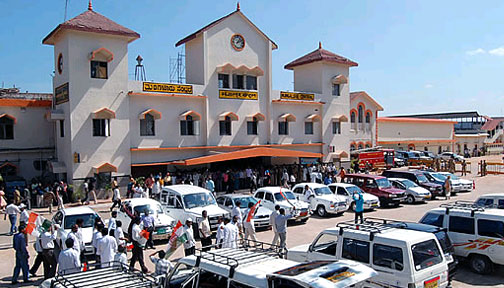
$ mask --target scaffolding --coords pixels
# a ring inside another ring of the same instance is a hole
[[[178,52],[177,56],[176,58],[172,57],[170,57],[169,70],[170,68],[170,82],[173,83],[185,84],[185,56],[182,52]]]

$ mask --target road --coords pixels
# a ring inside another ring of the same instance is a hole
[[[289,226],[288,230],[287,241],[288,248],[311,242],[322,229],[333,227],[339,222],[353,219],[353,213],[348,212],[341,216],[322,218],[315,216],[308,220],[307,224]],[[410,221],[417,221],[430,209],[437,207],[442,203],[447,202],[444,200],[434,200],[424,204],[406,205],[405,203],[398,208],[379,209],[365,214],[365,216],[369,216]],[[471,272],[463,262],[453,284],[453,288],[472,287],[504,287],[504,267],[499,267],[492,275],[486,276],[479,275]],[[476,188],[473,192],[467,193],[459,193],[456,197],[452,197],[452,201],[457,200],[475,200],[479,195],[496,192],[501,192],[504,185],[504,176],[496,176],[476,177],[474,173],[466,179],[474,179],[476,184]],[[9,287],[10,279],[14,265],[15,259],[15,254],[12,248],[1,248],[11,245],[12,237],[9,237],[4,234],[0,234],[0,259],[4,260],[0,268],[0,287]],[[108,208],[110,204],[100,204],[91,207],[105,218],[109,218],[109,212]],[[268,242],[274,237],[272,231],[261,231],[257,233],[258,240]],[[4,221],[0,221],[0,231],[8,231],[8,220]],[[183,256],[183,250],[180,248],[172,257],[176,259]],[[30,244],[30,263],[33,262],[35,254],[33,247]],[[21,287],[35,287],[34,284],[40,283],[42,277],[35,277],[36,283]],[[166,243],[159,243],[155,248],[162,249],[166,249]],[[153,271],[153,265],[147,260],[148,267]],[[147,256],[155,250],[147,250],[144,255]],[[38,272],[39,275],[43,273],[43,268],[41,267]],[[473,165],[474,172],[476,172],[477,165]],[[44,216],[49,217],[46,213]]]

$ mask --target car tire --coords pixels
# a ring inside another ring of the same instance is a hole
[[[327,213],[325,207],[323,205],[319,205],[316,210],[318,216],[323,217],[325,217]]]
[[[406,199],[406,203],[410,204],[414,204],[415,203],[415,199],[412,195],[408,195]]]
[[[488,257],[480,255],[472,255],[470,258],[470,266],[472,270],[476,273],[484,275],[490,274],[493,270],[493,263]]]
[[[380,198],[379,201],[380,199],[380,207],[383,208],[387,208],[389,206],[389,202],[384,198]]]

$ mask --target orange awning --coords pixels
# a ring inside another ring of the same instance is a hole
[[[246,117],[247,121],[254,121],[254,117],[257,121],[263,121],[265,120],[265,116],[261,113],[257,112],[257,113],[250,115],[249,115]]]
[[[192,110],[189,110],[179,115],[179,120],[186,120],[187,116],[192,116],[193,118],[193,120],[197,121],[201,120],[201,115],[198,113]]]
[[[230,120],[233,121],[238,121],[239,119],[238,115],[236,113],[232,112],[224,112],[219,115],[219,121],[224,121],[226,117],[230,117]]]
[[[107,108],[102,108],[94,112],[93,113],[93,119],[115,119],[116,115],[115,112]]]
[[[321,153],[306,152],[302,151],[281,149],[273,148],[252,148],[248,149],[212,155],[193,158],[180,161],[180,164],[188,166],[218,162],[240,159],[258,157],[284,157],[301,158],[299,157],[308,158],[318,158],[323,157]]]
[[[0,118],[6,117],[7,118],[11,119],[14,123],[15,124],[17,123],[17,119],[13,116],[5,113],[4,114],[0,114]]]
[[[317,114],[312,114],[308,115],[305,119],[306,122],[315,122],[320,121],[321,117]]]
[[[97,174],[100,173],[105,173],[109,172],[109,173],[118,171],[117,167],[107,162],[104,163],[98,166],[94,166],[93,168],[93,172]]]
[[[162,115],[161,112],[158,111],[154,109],[148,109],[139,114],[139,119],[141,120],[146,118],[144,117],[148,114],[150,114],[156,120],[157,120],[161,119]]]
[[[278,119],[279,119],[279,121],[291,122],[295,122],[296,121],[296,117],[293,114],[289,113],[285,113],[281,115],[280,115]]]
[[[94,60],[97,59],[101,60],[102,59],[107,61],[108,62],[112,61],[114,59],[114,55],[111,51],[107,49],[102,47],[91,52],[90,55],[90,60]]]
[[[335,115],[337,116],[333,116],[332,119],[333,122],[348,122],[348,118],[344,115]]]

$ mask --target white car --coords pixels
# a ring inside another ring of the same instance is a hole
[[[474,203],[478,206],[492,208],[504,209],[504,193],[494,193],[492,194],[485,194],[479,197]]]
[[[76,222],[78,218],[83,220],[82,232],[83,240],[85,246],[84,255],[95,255],[95,250],[92,245],[93,231],[94,227],[95,219],[101,219],[99,215],[93,210],[86,206],[81,207],[66,208],[57,211],[52,218],[52,222],[60,225],[60,229],[64,229],[66,235],[71,232],[71,228]],[[60,237],[61,233],[57,233],[58,237],[56,240],[58,245],[62,245],[65,240]]]
[[[451,183],[454,185],[458,186],[460,192],[461,191],[465,191],[469,192],[472,191],[473,187],[473,182],[470,180],[464,179],[457,176],[451,173],[447,172],[438,172],[438,174],[440,174],[446,177],[449,175],[451,179]]]
[[[320,217],[324,217],[328,214],[342,214],[349,209],[349,203],[347,202],[347,198],[334,194],[326,185],[317,183],[300,183],[291,188],[296,198],[309,204],[310,210],[315,211]],[[304,190],[306,185],[314,192],[314,196],[309,201],[309,202],[305,200]]]
[[[439,157],[444,160],[454,159],[457,162],[461,162],[465,159],[463,157],[455,153],[451,152],[444,152],[440,154],[439,153]]]
[[[160,202],[165,208],[166,213],[177,221],[181,221],[183,225],[188,218],[192,219],[195,226],[202,218],[202,212],[206,209],[210,225],[211,231],[214,232],[217,230],[219,217],[230,217],[230,213],[219,207],[213,194],[208,190],[198,186],[188,185],[174,185],[162,187]],[[198,229],[193,229],[195,233],[195,238],[199,238]]]
[[[293,215],[293,220],[298,221],[306,222],[310,216],[308,204],[304,202],[297,200],[291,190],[277,186],[272,186],[268,187],[264,187],[260,188],[254,193],[254,197],[259,200],[261,200],[262,205],[268,209],[273,210],[276,205],[278,205],[285,210],[286,215]],[[293,213],[295,207],[295,215]]]
[[[248,207],[249,203],[257,204],[258,200],[251,195],[239,194],[228,194],[220,196],[216,199],[218,206],[231,213],[236,204],[239,199],[240,202],[240,209],[243,214]],[[265,207],[260,203],[259,206],[255,213],[254,220],[254,226],[257,228],[266,227],[270,227],[270,216],[273,211]],[[245,215],[242,217],[246,217]]]
[[[138,212],[141,216],[145,214],[145,210],[149,210],[149,214],[153,216],[155,221],[154,224],[155,224],[154,231],[152,235],[152,239],[155,240],[169,239],[173,228],[176,224],[173,218],[166,214],[160,202],[153,199],[145,198],[135,198],[131,199],[127,199],[123,201],[124,206],[128,209],[130,214],[134,214],[134,211]],[[122,206],[121,207],[117,214],[117,220],[120,220],[122,223],[122,229],[127,233],[129,225],[130,225],[131,219],[126,212]]]
[[[411,204],[418,202],[425,202],[431,198],[431,193],[426,189],[418,185],[414,182],[410,180],[401,178],[389,178],[389,181],[392,183],[393,187],[400,189],[405,190],[406,197],[405,202]]]
[[[332,192],[340,196],[346,197],[348,205],[352,211],[355,211],[355,202],[352,197],[355,192],[360,192],[363,196],[364,204],[363,208],[366,210],[372,210],[380,206],[379,198],[371,194],[364,192],[357,186],[352,184],[344,183],[333,183],[328,185]]]

